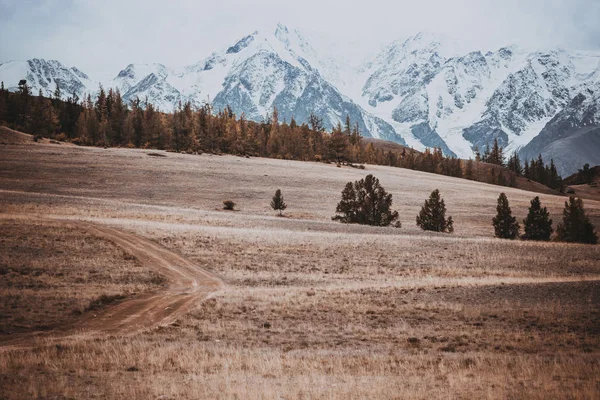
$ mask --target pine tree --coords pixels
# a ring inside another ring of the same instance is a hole
[[[494,164],[503,166],[504,165],[504,161],[503,150],[499,145],[497,138],[494,138],[494,141],[493,146],[491,151],[487,156],[486,162]]]
[[[594,228],[585,212],[582,199],[571,196],[568,202],[565,202],[565,208],[563,212],[563,222],[557,226],[558,239],[562,241],[590,244],[597,244],[598,238],[594,230]]]
[[[549,218],[549,214],[546,207],[541,208],[541,203],[539,197],[536,196],[530,203],[529,211],[527,216],[524,220],[524,232],[522,239],[526,240],[549,241],[553,231],[552,224],[552,219]]]
[[[273,210],[278,211],[279,211],[279,215],[281,216],[283,211],[287,208],[287,204],[285,203],[280,189],[277,189],[274,195],[270,204]]]
[[[28,129],[33,134],[40,137],[51,137],[60,129],[59,118],[50,100],[41,96],[37,97],[33,102],[32,114],[34,117],[30,119]]]
[[[342,198],[336,209],[337,214],[331,218],[344,223],[355,223],[374,226],[387,226],[398,219],[398,211],[391,211],[392,201],[392,195],[387,193],[384,188],[380,185],[379,180],[372,175],[369,175],[360,181],[348,182],[342,192]]]
[[[512,212],[507,198],[505,193],[501,193],[498,199],[497,210],[497,215],[493,219],[493,224],[495,231],[495,235],[497,238],[508,239],[514,239],[518,237],[520,226],[515,217],[512,216]]]
[[[523,170],[522,168],[520,159],[518,155],[517,151],[514,151],[510,157],[507,163],[507,165],[508,169],[514,172],[519,175],[523,175]]]
[[[424,230],[431,231],[452,233],[454,230],[452,217],[446,219],[445,215],[446,213],[446,209],[444,201],[441,197],[438,188],[431,193],[431,194],[428,200],[426,200],[419,214],[416,219],[416,223]]]
[[[55,90],[53,94],[54,100],[57,101],[62,99],[62,93],[60,88],[58,84],[59,83],[56,83]]]
[[[475,156],[475,161],[478,163],[482,161],[482,157],[478,147],[476,146],[474,150]]]

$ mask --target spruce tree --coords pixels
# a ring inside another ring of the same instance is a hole
[[[494,141],[493,146],[491,151],[487,157],[487,161],[486,162],[494,164],[503,166],[504,165],[504,161],[503,150],[499,145],[497,138],[495,138]]]
[[[507,165],[508,169],[514,172],[519,175],[523,175],[523,168],[522,168],[520,159],[518,155],[517,151],[514,151],[510,157],[507,163]]]
[[[438,188],[431,193],[431,194],[428,200],[426,200],[419,214],[416,218],[416,222],[423,230],[432,231],[453,233],[453,221],[451,216],[447,220],[445,216],[446,212],[446,209],[444,201],[441,197]]]
[[[398,211],[391,211],[392,201],[392,195],[387,193],[380,184],[378,179],[372,175],[369,175],[360,181],[348,182],[342,192],[342,198],[336,209],[336,215],[331,219],[345,223],[355,223],[376,226],[387,226],[398,219]]]
[[[283,211],[287,208],[287,204],[285,203],[280,189],[277,189],[274,195],[270,204],[273,210],[278,211],[279,211],[279,215],[281,216]]]
[[[558,239],[562,241],[591,244],[597,244],[598,238],[594,230],[594,228],[585,212],[582,199],[571,196],[568,202],[565,202],[565,208],[563,212],[563,222],[557,226]]]
[[[512,216],[512,212],[507,198],[505,194],[501,193],[498,199],[497,210],[497,215],[493,219],[493,224],[495,231],[495,235],[497,238],[508,239],[514,239],[518,237],[520,226],[515,217]]]
[[[552,219],[549,218],[549,214],[546,207],[541,208],[541,203],[539,197],[536,196],[533,200],[531,200],[529,211],[527,216],[524,220],[524,232],[522,239],[526,240],[549,241],[553,231],[552,224]]]

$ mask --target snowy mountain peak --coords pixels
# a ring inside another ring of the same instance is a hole
[[[24,62],[13,61],[0,64],[0,79],[4,81],[6,88],[13,91],[17,91],[19,81],[25,79],[32,90],[36,94],[41,90],[42,94],[46,96],[52,96],[57,86],[60,88],[65,98],[74,94],[81,98],[89,91],[89,88],[97,84],[91,81],[88,76],[77,69],[73,67],[69,68],[55,60],[47,60],[35,58]]]
[[[303,31],[279,23],[246,35],[192,65],[175,69],[159,64],[130,64],[103,86],[120,89],[125,101],[147,100],[163,111],[171,111],[180,102],[190,101],[195,107],[209,101],[217,110],[229,105],[238,114],[244,113],[248,119],[261,120],[277,106],[281,120],[295,119],[299,123],[306,122],[312,113],[319,115],[329,129],[349,115],[358,124],[363,134],[409,144],[415,148],[441,147],[445,153],[471,158],[475,148],[483,149],[496,138],[507,151],[517,150],[527,145],[554,119],[554,127],[572,122],[576,125],[598,123],[594,106],[600,84],[600,52],[553,49],[531,51],[514,45],[484,52],[479,49],[468,49],[446,36],[425,32],[392,42],[360,66],[352,56],[355,50],[347,41],[336,42],[317,32]],[[0,64],[0,78],[10,90],[17,90],[20,79],[26,79],[34,92],[40,90],[50,96],[57,84],[65,96],[75,93],[80,97],[98,90],[99,85],[75,67],[69,68],[54,60],[33,59],[26,62],[11,62]],[[580,118],[578,109],[587,110]]]

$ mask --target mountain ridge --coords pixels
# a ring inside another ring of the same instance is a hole
[[[194,64],[180,68],[172,68],[162,64],[130,64],[104,85],[119,89],[125,100],[145,99],[163,111],[172,111],[178,103],[188,101],[197,106],[210,101],[216,109],[229,105],[238,114],[244,113],[248,119],[260,120],[277,107],[281,119],[306,122],[312,112],[323,119],[325,128],[330,129],[349,115],[364,135],[393,141],[422,150],[426,147],[440,147],[446,154],[469,158],[496,139],[509,151],[525,149],[559,113],[568,108],[576,97],[593,88],[600,82],[600,52],[570,52],[559,49],[529,51],[508,45],[495,51],[464,50],[444,37],[423,33],[389,43],[373,58],[358,66],[348,66],[326,51],[327,43],[319,41],[316,47],[298,30],[278,24],[274,30],[254,32]],[[0,80],[10,80],[7,87],[15,91],[19,78],[28,80],[33,90],[49,95],[57,83],[65,96],[75,92],[80,98],[97,90],[99,84],[74,67],[68,68],[56,61],[35,60],[0,64]],[[567,166],[565,173],[570,172],[574,166]]]

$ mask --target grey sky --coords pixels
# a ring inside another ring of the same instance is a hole
[[[230,0],[210,1],[176,0],[168,1],[144,0],[0,0],[0,62],[11,60],[24,60],[35,57],[55,59],[69,65],[75,65],[95,79],[111,78],[129,63],[159,62],[173,66],[187,65],[201,60],[215,50],[229,45],[239,38],[256,30],[274,26],[278,22],[302,29],[317,31],[346,40],[360,40],[366,50],[421,31],[446,34],[475,48],[492,49],[511,43],[529,47],[564,47],[578,49],[600,49],[600,0],[367,0],[354,5],[350,2],[325,0],[298,0],[290,2],[279,0]]]

